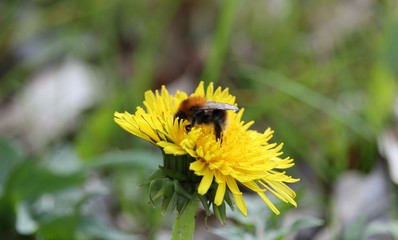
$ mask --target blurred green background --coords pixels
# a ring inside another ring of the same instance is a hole
[[[205,223],[203,210],[199,214],[195,239],[398,239],[397,202],[398,166],[397,87],[398,65],[398,1],[392,0],[310,1],[267,0],[238,1],[234,0],[205,1],[185,0],[173,1],[33,0],[29,1],[1,1],[0,9],[0,239],[168,239],[173,216],[162,216],[159,208],[149,203],[147,186],[140,186],[161,162],[161,153],[157,148],[127,133],[113,122],[114,111],[133,111],[142,103],[144,92],[165,85],[173,93],[178,89],[191,92],[201,80],[229,88],[240,106],[245,108],[244,120],[255,120],[254,128],[261,132],[270,127],[276,131],[273,141],[284,143],[284,153],[295,159],[296,166],[288,170],[289,174],[302,180],[293,186],[297,194],[298,209],[281,204],[282,216],[274,216],[261,201],[246,194],[250,216],[244,218],[235,212],[228,212],[228,224],[222,227],[210,216]]]

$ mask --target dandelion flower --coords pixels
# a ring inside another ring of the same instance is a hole
[[[213,127],[207,124],[196,125],[187,132],[185,127],[190,123],[186,121],[175,121],[174,116],[181,102],[189,97],[186,93],[179,91],[173,96],[168,93],[167,89],[163,86],[160,92],[146,91],[144,103],[145,109],[139,106],[134,114],[116,112],[114,119],[117,124],[127,131],[156,145],[161,148],[164,154],[164,164],[161,177],[174,180],[174,184],[170,184],[171,194],[167,197],[172,199],[176,191],[178,197],[174,198],[178,207],[178,201],[184,196],[188,197],[195,193],[201,199],[205,209],[209,210],[209,203],[216,210],[226,202],[232,207],[232,203],[229,197],[231,193],[238,209],[246,216],[247,210],[241,189],[243,186],[259,195],[275,214],[281,213],[266,194],[270,193],[285,202],[296,206],[295,193],[287,184],[296,182],[300,180],[287,175],[283,170],[291,167],[295,164],[290,157],[281,157],[283,145],[270,142],[274,132],[268,128],[262,133],[250,129],[253,121],[246,123],[240,120],[245,110],[241,108],[238,112],[228,111],[227,116],[227,124],[223,131],[220,139],[216,139]],[[202,81],[191,96],[198,96],[210,101],[236,105],[235,97],[230,94],[228,89],[214,88],[212,82],[205,88]]]

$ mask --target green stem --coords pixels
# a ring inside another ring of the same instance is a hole
[[[199,202],[195,200],[194,201],[190,200],[189,199],[186,208],[179,214],[177,214],[173,227],[171,239],[174,240],[186,240],[193,239],[195,226],[195,218],[198,207]]]

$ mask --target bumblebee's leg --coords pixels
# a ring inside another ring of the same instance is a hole
[[[222,110],[214,110],[212,114],[214,121],[214,132],[217,140],[221,139],[221,135],[226,119],[226,111]]]
[[[221,142],[220,138],[221,139],[222,126],[220,122],[219,121],[215,121],[214,124],[214,131],[216,138],[216,140],[220,140]]]

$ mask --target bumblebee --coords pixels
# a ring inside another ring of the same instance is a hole
[[[180,103],[178,110],[174,115],[174,121],[177,117],[180,120],[186,120],[190,122],[185,128],[188,133],[195,125],[206,124],[212,124],[214,128],[214,132],[217,140],[221,139],[221,134],[225,127],[227,118],[227,110],[237,111],[240,109],[232,104],[223,103],[208,101],[205,98],[197,96],[189,97]]]

